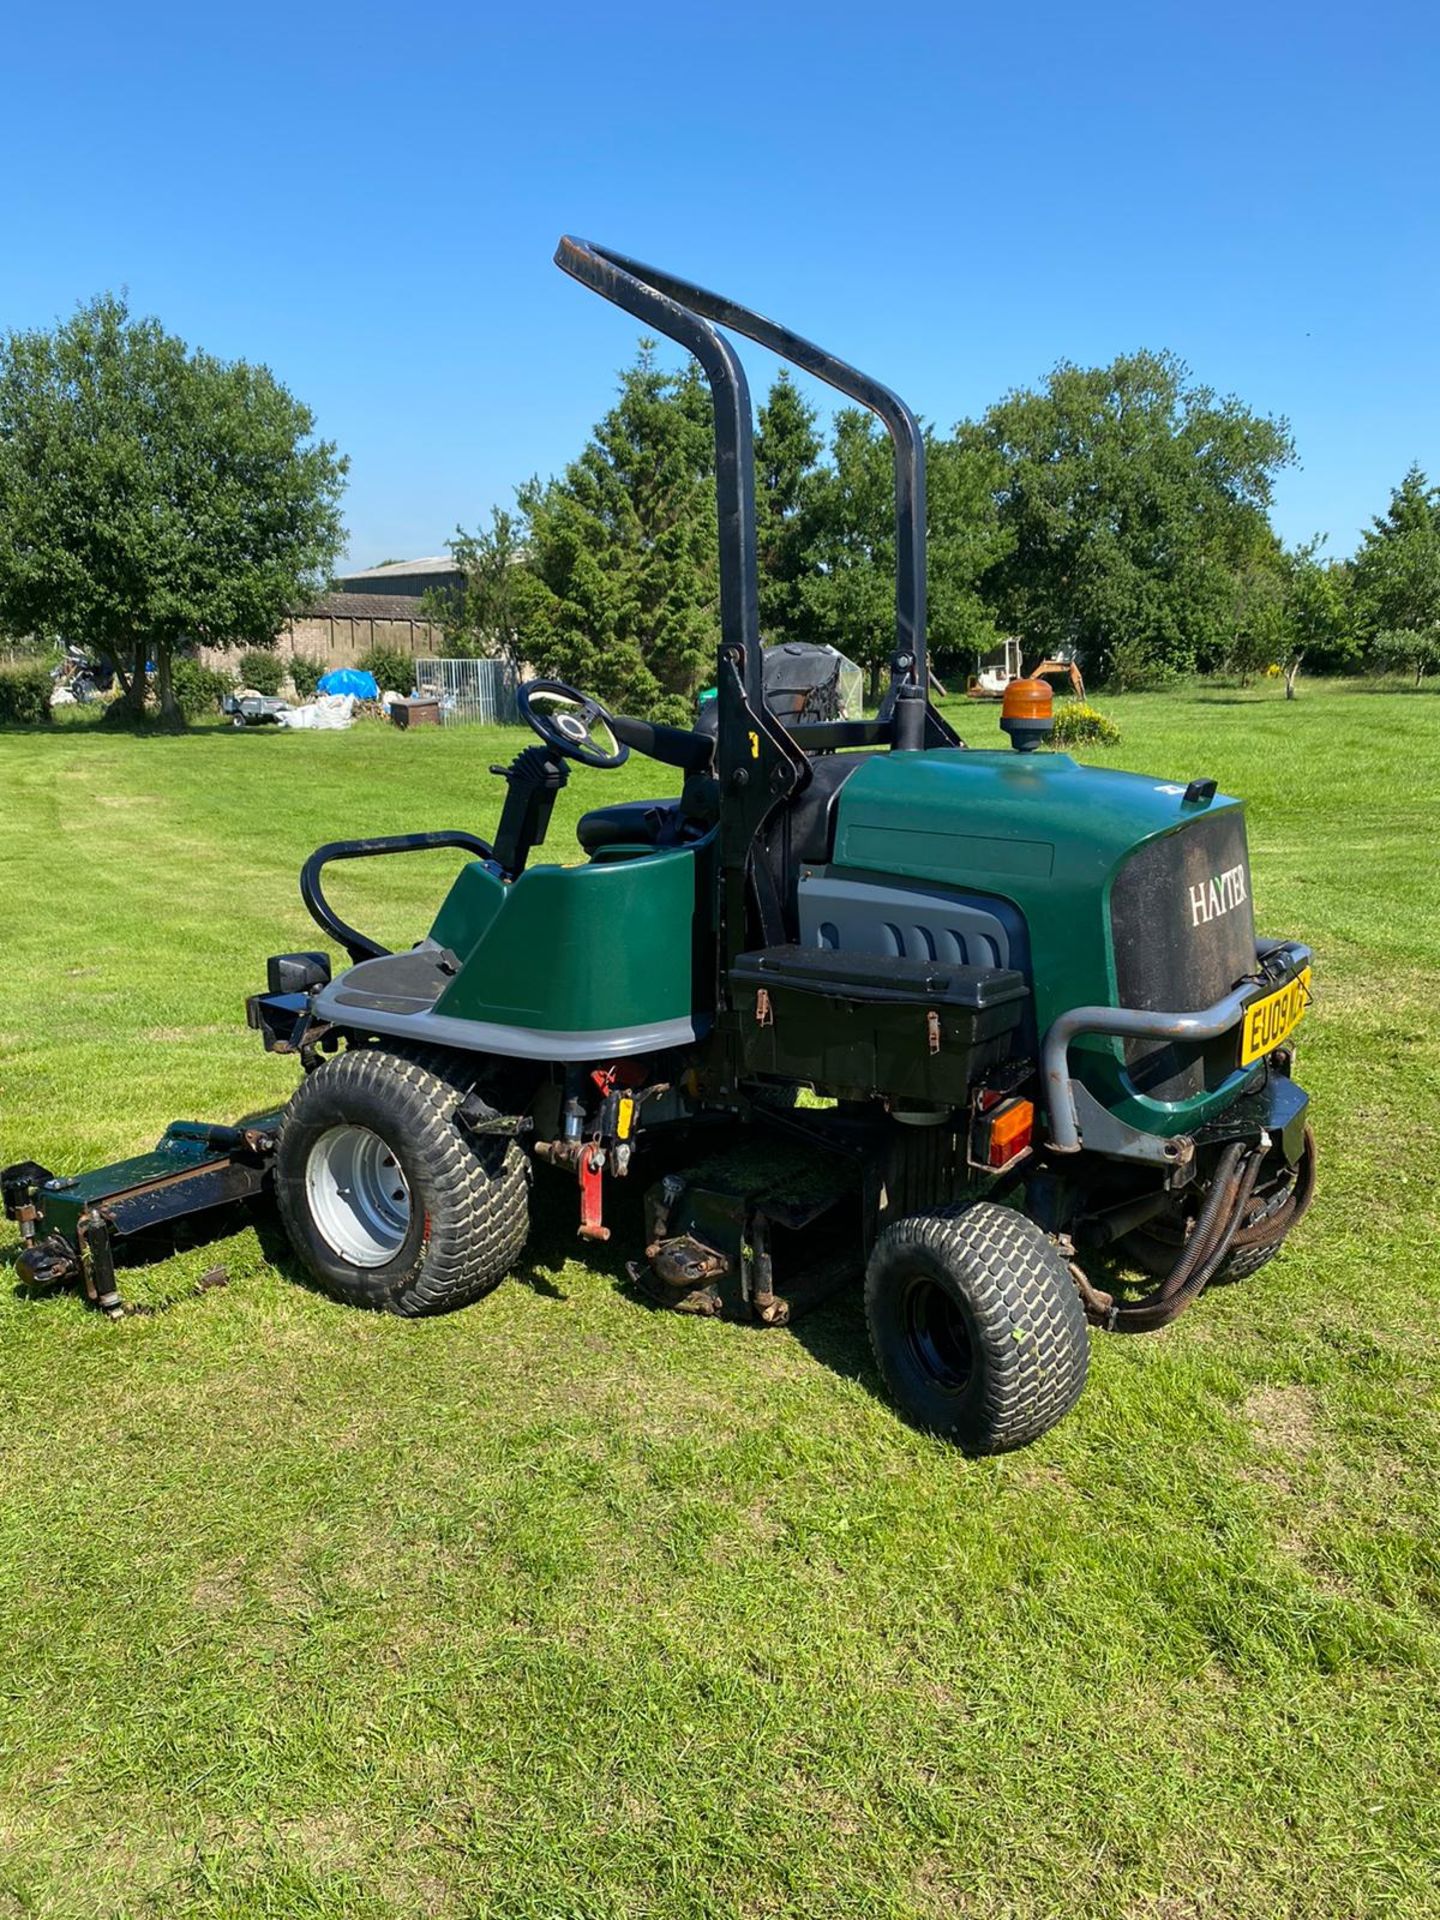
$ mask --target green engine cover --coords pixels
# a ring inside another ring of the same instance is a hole
[[[1239,800],[1219,794],[1206,806],[1185,805],[1183,784],[1081,764],[1062,753],[946,749],[877,755],[855,771],[840,792],[831,871],[853,870],[858,877],[916,880],[999,897],[1018,907],[1027,922],[1037,1028],[1042,1032],[1057,1015],[1080,1004],[1119,1004],[1110,920],[1110,895],[1117,872],[1140,845],[1221,813],[1243,811]],[[1120,1079],[1121,1049],[1115,1040],[1087,1036],[1072,1050],[1076,1068],[1122,1119],[1159,1133],[1175,1132],[1200,1123],[1234,1096],[1234,1084],[1175,1105],[1134,1096]],[[1179,922],[1155,927],[1156,939],[1177,938]]]

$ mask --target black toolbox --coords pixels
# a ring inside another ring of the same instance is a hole
[[[785,945],[739,954],[729,974],[732,1011],[743,1073],[809,1082],[837,1096],[860,1097],[877,1094],[951,1107],[965,1104],[973,1080],[987,1067],[1008,1057],[1027,1010],[1029,991],[1022,974],[1012,969],[993,969],[840,950]]]

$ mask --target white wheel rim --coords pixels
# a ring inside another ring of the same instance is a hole
[[[310,1213],[319,1232],[334,1252],[356,1267],[375,1268],[386,1264],[398,1254],[409,1229],[411,1210],[409,1187],[398,1161],[383,1139],[371,1130],[351,1123],[331,1127],[313,1146],[306,1165],[306,1188]]]

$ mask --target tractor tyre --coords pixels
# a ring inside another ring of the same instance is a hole
[[[469,1135],[455,1115],[470,1088],[462,1062],[449,1073],[442,1058],[413,1059],[379,1049],[352,1047],[308,1074],[289,1102],[277,1148],[275,1182],[281,1216],[296,1253],[322,1289],[348,1304],[412,1316],[438,1314],[466,1305],[496,1286],[519,1256],[527,1236],[529,1163],[510,1137]]]
[[[1240,1249],[1229,1254],[1214,1276],[1214,1282],[1223,1283],[1237,1281],[1248,1278],[1269,1263],[1281,1250],[1284,1241],[1278,1241],[1273,1244]]]
[[[1085,1385],[1089,1352],[1086,1318],[1073,1278],[1056,1247],[1031,1220],[1011,1209],[989,1201],[961,1208],[913,1215],[887,1226],[877,1239],[866,1273],[865,1304],[874,1356],[886,1385],[902,1412],[917,1425],[954,1440],[970,1454],[994,1454],[1026,1446],[1056,1424],[1074,1405]]]

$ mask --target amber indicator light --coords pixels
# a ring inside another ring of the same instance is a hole
[[[1004,692],[1002,707],[1002,719],[1040,721],[1053,720],[1053,691],[1047,681],[1037,678],[1022,678],[1010,682]]]
[[[977,1114],[975,1124],[972,1159],[975,1164],[993,1169],[1001,1169],[1028,1151],[1033,1141],[1035,1113],[1033,1103],[1027,1098],[1013,1097]]]

